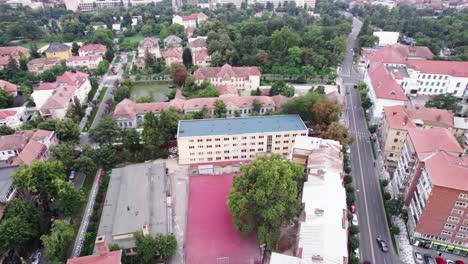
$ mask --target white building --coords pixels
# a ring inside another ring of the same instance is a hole
[[[90,55],[88,56],[73,56],[67,59],[66,64],[67,67],[74,68],[79,68],[81,67],[91,69],[96,69],[101,61],[103,60],[101,55]]]
[[[11,128],[16,129],[20,127],[23,122],[23,121],[27,120],[29,116],[26,113],[26,107],[22,106],[22,107],[9,108],[5,109],[0,109],[0,125],[5,125]]]
[[[287,2],[295,2],[297,7],[301,7],[306,9],[309,10],[314,10],[315,8],[316,1],[314,0],[293,0]],[[249,4],[258,4],[256,3],[262,4],[265,6],[269,3],[274,4],[272,5],[276,8],[279,4],[283,5],[284,3],[284,1],[278,0],[248,0]]]
[[[256,90],[260,85],[260,72],[257,67],[233,67],[228,64],[226,64],[221,67],[201,67],[196,70],[193,74],[199,84],[206,80],[216,86],[226,85],[234,87],[240,91],[249,91]]]
[[[201,12],[200,13],[196,13],[186,16],[177,15],[173,16],[172,23],[175,24],[179,24],[183,26],[186,28],[190,27],[197,28],[200,23],[205,20],[208,19],[208,16]]]
[[[125,7],[136,5],[155,3],[162,1],[160,0],[127,0],[123,1],[119,0],[64,0],[65,5],[67,10],[75,11],[88,12],[92,12],[100,9],[107,8],[112,8],[124,6]]]
[[[378,37],[379,41],[377,45],[382,47],[383,46],[390,45],[398,43],[399,34],[401,34],[399,32],[381,31],[375,31],[377,32],[373,32],[373,35],[377,37]]]

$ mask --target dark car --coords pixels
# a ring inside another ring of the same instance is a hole
[[[379,247],[383,252],[388,252],[388,248],[387,243],[381,238],[379,237],[376,239]]]
[[[437,264],[435,260],[432,256],[428,255],[424,255],[424,259],[426,264]]]
[[[353,86],[356,90],[358,86],[356,85]]]

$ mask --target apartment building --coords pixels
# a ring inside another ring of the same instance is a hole
[[[426,128],[439,127],[446,128],[451,132],[454,125],[454,115],[449,111],[442,109],[420,107],[400,106],[390,106],[388,107],[384,107],[384,114],[378,132],[380,146],[382,147],[387,167],[391,172],[398,161],[402,149],[405,143],[408,129],[413,128]]]
[[[195,28],[197,28],[200,23],[208,19],[208,16],[201,12],[199,13],[194,13],[190,15],[184,16],[178,15],[174,15],[172,19],[172,24],[177,24],[182,25],[186,29],[190,27]]]
[[[105,52],[107,51],[107,47],[105,45],[99,44],[87,44],[89,45],[85,45],[79,48],[78,52],[79,56],[88,56],[95,55],[104,56]]]
[[[257,66],[249,67],[234,67],[228,64],[226,64],[221,67],[201,67],[196,70],[193,74],[199,84],[206,80],[216,86],[227,85],[233,86],[240,91],[245,91],[249,92],[257,89],[260,85],[260,72]]]
[[[215,103],[218,99],[225,103],[227,110],[226,114],[228,118],[237,117],[249,117],[254,111],[254,101],[260,104],[259,114],[262,115],[275,111],[279,111],[281,106],[289,100],[289,98],[279,95],[271,97],[265,96],[246,96],[228,95],[220,97],[208,98],[202,98],[186,99],[178,92],[177,97],[169,102],[145,103],[136,103],[126,98],[118,104],[114,111],[113,116],[119,127],[138,127],[144,120],[144,115],[149,112],[159,115],[161,111],[173,108],[182,114],[186,114],[192,112],[199,112],[206,111],[205,115],[208,119],[214,116]]]
[[[267,116],[236,118],[207,119],[191,120],[180,120],[177,135],[177,140],[180,164],[191,164],[211,162],[242,161],[255,159],[255,156],[272,153],[277,153],[287,157],[294,143],[296,135],[304,136],[308,134],[308,129],[298,115],[279,115],[275,116]]]
[[[7,66],[10,60],[11,59],[12,59],[16,60],[19,65],[19,60],[20,56],[29,57],[29,50],[26,48],[19,46],[9,46],[7,47],[0,47],[0,69],[2,69],[6,66]]]
[[[72,70],[74,71],[66,71],[63,75],[57,77],[56,82],[52,83],[43,83],[33,90],[32,96],[41,116],[45,119],[60,119],[64,118],[69,105],[70,105],[75,97],[82,103],[86,103],[88,94],[91,89],[91,85],[87,73]]]
[[[137,5],[141,5],[160,2],[160,0],[128,0],[124,1],[118,0],[64,0],[65,5],[67,9],[76,12],[76,11],[87,12],[91,12],[106,8],[125,7]]]
[[[51,43],[45,51],[46,57],[49,58],[58,58],[61,60],[66,60],[70,57],[72,56],[70,46],[66,45],[67,44],[55,43]]]
[[[155,58],[160,58],[162,57],[160,49],[159,40],[159,38],[152,38],[149,37],[145,38],[139,43],[138,48],[138,54],[136,59],[135,57],[134,63],[137,67],[142,68],[146,65],[144,65],[144,60],[146,53],[153,56]]]
[[[417,241],[432,249],[442,252],[447,252],[465,257],[468,256],[468,214],[466,213],[468,205],[468,158],[453,155],[443,150],[441,150],[427,157],[421,167],[420,177],[417,179],[414,190],[409,198],[408,211],[409,218],[407,224],[410,235],[413,241]]]
[[[0,90],[3,90],[10,94],[12,96],[16,96],[17,94],[18,89],[17,85],[14,84],[7,81],[1,80],[0,81]]]
[[[289,159],[305,167],[306,179],[302,193],[303,210],[299,218],[299,230],[297,246],[294,256],[289,256],[273,253],[269,264],[302,263],[348,263],[348,250],[347,246],[348,236],[348,227],[346,199],[346,192],[343,186],[343,164],[342,147],[338,141],[302,136],[296,136]]]
[[[50,157],[49,148],[53,145],[58,144],[58,140],[54,131],[38,130],[20,130],[11,135],[5,135],[0,137],[0,161],[6,162],[7,164],[12,165],[31,164],[32,161],[37,160],[46,160]]]
[[[165,62],[166,67],[171,67],[172,64],[182,64],[183,62],[183,51],[181,47],[175,47],[173,48],[169,48],[165,50],[162,52],[162,56]]]
[[[44,72],[44,71],[52,69],[55,66],[60,65],[60,59],[55,57],[51,58],[38,58],[30,60],[27,64],[28,70],[29,71],[34,73],[38,75]]]
[[[428,158],[442,151],[453,156],[459,156],[463,154],[463,150],[460,146],[455,137],[451,134],[449,130],[445,128],[432,128],[428,129],[414,128],[410,128],[406,137],[396,169],[392,179],[392,187],[395,195],[404,199],[408,205],[412,196],[413,196],[418,179],[421,175],[421,169]]]
[[[66,62],[66,66],[72,68],[80,68],[97,69],[99,63],[104,60],[103,59],[101,55],[89,55],[85,56],[72,56],[68,58]]]

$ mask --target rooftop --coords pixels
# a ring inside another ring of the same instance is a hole
[[[432,184],[439,186],[466,191],[468,191],[468,158],[451,155],[444,151],[440,151],[426,160],[425,161],[425,167],[428,172],[431,179]]]
[[[7,46],[5,47],[0,47],[0,57],[5,56],[10,56],[10,55],[15,57],[16,56],[25,55],[29,54],[29,50],[26,48],[19,46]]]
[[[0,88],[1,90],[5,90],[6,92],[13,93],[17,92],[17,85],[14,84],[7,81],[1,80],[0,81]]]
[[[189,183],[189,202],[187,214],[187,223],[185,249],[185,263],[215,263],[221,259],[227,259],[231,263],[260,263],[261,258],[259,246],[254,235],[249,238],[243,238],[241,232],[237,231],[232,221],[232,217],[229,211],[226,201],[232,186],[232,175],[217,175],[215,176],[201,176],[191,177]]]
[[[453,127],[454,123],[454,118],[452,113],[446,110],[433,108],[401,106],[397,106],[392,106],[384,107],[384,111],[385,115],[390,127],[396,129],[402,129],[413,128],[418,125],[423,126],[421,125],[444,127]]]
[[[431,74],[441,74],[453,76],[458,77],[468,77],[468,62],[462,61],[445,61],[423,60],[409,60],[405,63],[409,66],[408,67],[424,73]]]
[[[408,101],[407,97],[404,93],[403,89],[395,80],[387,69],[384,63],[378,63],[373,65],[369,69],[369,73],[373,88],[377,98],[392,100],[403,101]]]
[[[106,236],[110,245],[115,243],[124,248],[131,248],[135,246],[134,238],[115,239],[115,236],[130,234],[142,230],[146,225],[151,235],[167,234],[167,226],[166,195],[165,190],[166,184],[165,163],[156,161],[149,163],[132,164],[122,168],[113,169],[104,205],[98,232],[98,236]]]
[[[434,127],[434,128],[427,129],[413,128],[408,130],[408,134],[414,147],[419,159],[422,160],[429,156],[436,151],[443,150],[450,153],[455,153],[459,154],[463,153],[463,149],[460,146],[455,137],[451,134],[449,130],[445,128]]]
[[[180,120],[179,123],[177,138],[186,137],[199,136],[222,135],[257,133],[282,132],[291,131],[305,131],[307,128],[299,115],[277,115],[273,116],[260,116],[256,117],[234,118],[205,119],[195,120]]]
[[[1,200],[2,198],[1,198],[6,196],[9,190],[12,185],[12,177],[11,179],[12,174],[16,171],[18,167],[17,166],[14,166],[10,167],[2,167],[0,168],[0,203],[4,203],[7,201]]]
[[[53,58],[39,58],[33,59],[28,62],[28,65],[57,65],[60,63],[60,59],[55,57],[51,57]]]
[[[105,52],[107,49],[105,45],[99,44],[87,44],[89,45],[85,45],[79,48],[79,52],[82,51],[90,51]]]
[[[68,45],[59,43],[51,43],[47,49],[46,48],[45,52],[62,52],[70,50],[70,47]]]
[[[122,249],[117,251],[113,251],[106,253],[80,257],[79,258],[69,259],[67,260],[67,264],[121,264]]]
[[[229,79],[235,77],[249,78],[251,76],[260,76],[260,72],[256,66],[248,67],[234,67],[228,64],[226,64],[221,67],[201,67],[197,69],[194,73],[194,77],[199,80],[202,80],[210,78],[216,78]]]
[[[72,56],[67,59],[67,62],[80,61],[97,61],[101,59],[102,57],[99,55],[89,55],[87,56]]]

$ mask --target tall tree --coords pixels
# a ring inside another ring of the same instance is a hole
[[[283,81],[276,81],[272,86],[270,90],[270,96],[281,95],[279,94],[289,97],[295,96],[294,95],[295,92],[293,87],[288,85]]]
[[[184,64],[186,68],[190,68],[193,64],[192,54],[190,49],[188,48],[184,48],[183,53],[183,64]]]
[[[328,126],[326,131],[324,131],[321,135],[322,138],[331,139],[338,141],[344,146],[349,145],[352,143],[353,139],[348,137],[348,133],[346,127],[345,127],[341,124],[338,122],[333,122]]]
[[[160,121],[160,129],[161,137],[164,142],[167,142],[174,139],[175,135],[177,132],[178,124],[180,119],[181,121],[182,117],[182,116],[175,108],[171,107],[170,108],[161,112],[159,117]]]
[[[442,95],[437,95],[435,96],[430,100],[426,102],[425,107],[444,109],[457,113],[461,108],[462,107],[457,104],[460,102],[460,99],[452,95],[448,94],[440,94]]]
[[[188,75],[188,73],[184,65],[180,64],[172,64],[171,67],[171,72],[172,78],[174,82],[178,87],[182,87],[183,86]]]
[[[90,177],[95,175],[97,170],[97,165],[95,161],[90,157],[83,155],[76,159],[73,165],[73,169],[78,172]]]
[[[153,113],[149,112],[145,114],[144,119],[143,126],[142,139],[144,143],[146,148],[150,151],[151,156],[154,157],[158,154],[159,154],[159,148],[161,143],[161,139],[160,124],[159,120]]]
[[[216,100],[215,102],[214,117],[217,118],[226,118],[227,114],[227,109],[225,103],[221,100]]]
[[[0,136],[5,135],[10,135],[15,133],[15,130],[11,128],[6,125],[0,125]]]
[[[129,128],[121,130],[121,135],[122,143],[123,147],[128,149],[134,152],[140,148],[140,135],[138,131],[134,128]]]
[[[78,56],[78,51],[80,47],[76,42],[73,42],[72,45],[71,51],[73,56]]]
[[[45,257],[53,263],[62,263],[66,261],[67,257],[67,250],[70,244],[72,244],[75,237],[75,231],[72,225],[68,221],[64,220],[55,220],[52,225],[52,230],[50,234],[42,236],[41,239],[44,246]]]
[[[72,216],[76,214],[80,210],[82,206],[85,201],[84,193],[80,190],[75,190],[73,183],[68,181],[64,182],[60,189],[59,194],[59,200],[57,204],[57,210],[61,213],[66,216]]]
[[[73,99],[73,103],[69,105],[69,106],[66,113],[66,117],[71,119],[76,123],[80,123],[81,119],[85,116],[86,112],[85,108],[81,103],[78,97],[76,95]]]
[[[30,55],[32,59],[36,58],[40,58],[40,55],[37,50],[38,50],[37,46],[35,42],[31,42],[30,47]]]
[[[300,209],[300,202],[297,198],[302,185],[303,173],[303,168],[299,165],[282,159],[280,155],[275,154],[270,156],[260,156],[250,163],[241,167],[241,175],[233,178],[233,186],[227,200],[228,205],[233,218],[234,224],[238,230],[242,232],[244,236],[248,236],[255,232],[257,233],[258,240],[261,244],[265,244],[268,249],[272,250],[276,249],[276,245],[279,238],[281,225],[283,221],[288,221],[298,216]]]
[[[54,160],[62,162],[63,165],[66,170],[71,170],[74,165],[76,157],[77,159],[77,154],[74,148],[74,145],[70,144],[58,144],[50,147],[51,159]]]
[[[115,143],[116,140],[120,134],[120,129],[115,122],[113,118],[109,117],[105,117],[103,118],[102,118],[97,126],[89,132],[89,135],[92,140],[100,145],[111,144]]]
[[[311,112],[310,110],[317,100],[324,97],[324,96],[318,93],[313,92],[309,92],[309,93],[305,95],[301,95],[293,98],[280,107],[283,114],[297,114],[304,120],[311,120]]]
[[[56,126],[56,130],[57,136],[61,141],[71,143],[78,143],[79,141],[80,133],[79,129],[79,125],[69,118],[65,118],[57,122]]]
[[[4,90],[0,89],[0,109],[12,107],[14,98],[9,93]]]
[[[331,123],[339,121],[339,117],[341,110],[340,105],[326,98],[324,98],[316,101],[312,107],[310,111],[311,111],[311,122],[314,128],[322,131],[326,131],[328,127]]]

